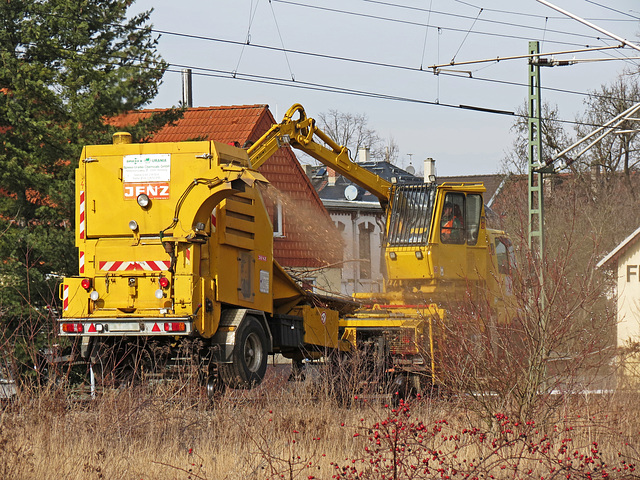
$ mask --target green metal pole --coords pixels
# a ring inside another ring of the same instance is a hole
[[[542,167],[541,109],[540,68],[540,57],[531,56],[529,66],[529,87],[528,152],[529,170],[528,174],[529,186],[528,190],[529,216],[529,246],[534,267],[537,271],[539,286],[539,296],[537,304],[531,303],[531,314],[537,316],[537,336],[535,340],[535,351],[529,373],[530,379],[530,402],[534,400],[540,386],[543,390],[547,389],[547,374],[546,361],[548,354],[548,340],[547,336],[548,324],[544,278],[545,257],[544,252],[544,229],[543,204],[544,190]],[[529,44],[529,55],[539,54],[539,42],[532,40]]]
[[[529,65],[529,90],[528,101],[529,109],[528,130],[529,134],[528,145],[528,152],[529,170],[528,174],[529,186],[528,192],[529,196],[529,247],[535,260],[540,268],[544,263],[543,207],[543,174],[537,170],[542,166],[541,114],[540,75],[539,57],[531,57]],[[539,54],[539,42],[533,41],[529,43],[529,55]]]

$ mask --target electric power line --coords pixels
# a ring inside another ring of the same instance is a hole
[[[466,33],[467,30],[458,28],[433,25],[418,22],[410,20],[405,20],[383,16],[351,11],[340,9],[296,2],[289,0],[271,0],[275,2],[312,9],[372,19],[423,27],[438,28],[447,31]],[[541,29],[537,26],[518,24],[510,22],[482,18],[477,21],[497,25],[501,25],[526,29],[537,32]],[[437,14],[459,18],[473,20],[477,17],[425,9],[417,7],[406,7],[399,5],[392,5],[401,8],[409,8],[416,11],[432,12]],[[531,36],[526,37],[520,36],[503,34],[495,32],[477,31],[471,32],[478,35],[504,38],[509,39],[532,40]],[[558,30],[547,29],[547,32],[556,34],[589,39],[592,41],[601,41],[600,37],[594,37],[582,34]],[[550,43],[571,46],[585,46],[581,43],[572,43],[567,41],[551,40],[546,40]],[[365,1],[374,1],[372,0],[362,0]]]
[[[283,86],[315,90],[381,99],[386,100],[399,101],[461,109],[468,109],[495,114],[518,116],[524,116],[508,111],[486,107],[449,104],[401,96],[309,82],[303,82],[275,77],[247,74],[240,74],[236,71],[228,71],[183,65],[172,64],[172,66],[190,68],[194,70],[196,75],[238,80]],[[287,50],[291,53],[299,54],[385,67],[419,71],[425,71],[417,68],[362,60],[308,52]],[[154,33],[161,33],[203,40],[242,45],[246,46],[246,43],[220,39],[210,37],[151,29]],[[476,80],[500,84],[520,86],[525,86],[525,84],[478,77],[470,77]],[[545,87],[546,90],[573,94],[586,95],[585,93]],[[250,44],[251,47],[270,49],[268,50],[284,51],[284,48],[280,48],[263,45]],[[559,120],[560,123],[571,124],[582,124],[582,122],[566,120]],[[147,65],[140,65],[140,68],[152,69],[157,68]],[[166,71],[180,73],[182,72],[170,68]],[[439,72],[439,75],[448,75],[448,72]],[[123,58],[113,56],[121,62]],[[113,63],[120,67],[122,63]],[[286,3],[284,0],[273,0]]]

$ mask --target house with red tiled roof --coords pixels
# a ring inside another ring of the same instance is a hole
[[[341,237],[310,181],[303,170],[291,148],[287,146],[279,149],[271,158],[260,167],[260,172],[269,180],[271,187],[267,188],[264,195],[267,208],[274,227],[274,258],[295,277],[308,286],[312,284],[318,293],[340,292],[342,251]],[[175,142],[195,140],[213,140],[246,148],[257,140],[276,122],[267,105],[249,105],[245,106],[222,106],[187,108],[180,120],[166,126],[146,140],[152,142]],[[124,114],[113,119],[111,123],[125,130],[127,126],[162,110],[148,109]]]

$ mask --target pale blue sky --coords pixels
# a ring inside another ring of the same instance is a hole
[[[168,107],[181,101],[181,67],[193,68],[194,106],[253,104],[268,104],[278,121],[292,103],[302,103],[310,117],[331,109],[368,115],[369,125],[385,138],[393,138],[400,148],[400,165],[406,167],[410,161],[421,171],[423,158],[435,157],[438,175],[495,174],[514,139],[510,129],[514,117],[460,109],[459,104],[513,112],[527,100],[527,63],[524,59],[449,67],[459,72],[435,75],[426,67],[430,65],[527,54],[529,40],[540,40],[542,53],[592,46],[614,45],[619,43],[533,0],[404,0],[397,2],[370,0],[236,0],[196,1],[141,0],[133,5],[132,12],[153,7],[152,21],[156,29],[163,31],[158,51],[172,66],[152,107]],[[638,60],[621,60],[542,69],[542,85],[556,90],[543,90],[543,99],[557,104],[562,118],[571,121],[582,108],[583,94],[613,80],[625,68],[637,68]],[[554,0],[554,4],[628,40],[638,41],[640,5],[636,0]],[[640,52],[629,49],[575,54],[581,59],[640,56]],[[367,96],[337,94],[336,88],[360,91]],[[373,98],[369,95],[395,97],[399,100]],[[575,55],[564,55],[557,58],[569,59]],[[249,35],[251,45],[244,45]]]

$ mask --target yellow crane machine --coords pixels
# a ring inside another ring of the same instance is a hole
[[[456,305],[468,298],[481,299],[488,304],[494,322],[507,322],[506,300],[511,294],[510,271],[513,259],[512,243],[504,232],[487,228],[483,194],[486,188],[480,183],[437,183],[433,177],[416,183],[394,184],[374,174],[350,159],[348,149],[336,143],[309,118],[301,105],[295,104],[289,110],[281,123],[275,125],[248,150],[252,167],[257,168],[279,148],[288,145],[304,152],[379,198],[386,216],[386,228],[383,246],[386,269],[386,277],[382,293],[356,294],[363,306],[352,315],[344,316],[339,320],[341,337],[365,353],[365,362],[371,370],[381,374],[392,391],[404,396],[444,381],[440,369],[443,339],[447,333],[447,316],[452,315]]]

